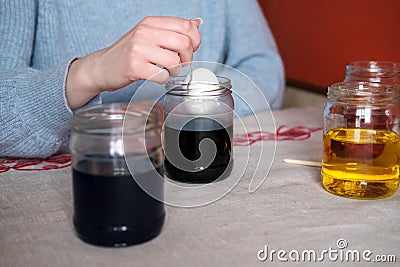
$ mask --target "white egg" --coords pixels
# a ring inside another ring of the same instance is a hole
[[[219,84],[219,82],[217,76],[210,70],[206,68],[197,68],[187,75],[184,81],[184,83],[188,84],[190,82],[203,82],[211,84]]]
[[[188,95],[185,100],[183,104],[183,109],[186,114],[201,115],[208,114],[212,114],[217,104],[218,106],[218,101],[216,101],[215,96],[210,96],[210,91],[217,90],[219,87],[219,81],[216,75],[210,70],[206,68],[196,68],[189,74],[185,77],[184,83],[187,84]]]

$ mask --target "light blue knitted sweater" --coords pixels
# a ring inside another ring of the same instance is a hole
[[[200,29],[203,39],[199,50],[195,53],[194,60],[209,61],[223,63],[239,70],[249,76],[261,89],[272,108],[278,108],[281,103],[284,84],[283,67],[272,36],[256,0],[84,0],[0,0],[0,119],[1,123],[0,140],[0,157],[8,156],[19,157],[46,157],[59,152],[67,147],[70,125],[73,113],[67,106],[64,89],[66,76],[71,60],[111,45],[146,16],[162,15],[189,18],[202,17],[205,22]],[[136,88],[134,84],[113,93],[104,93],[100,96],[103,102],[128,100]]]

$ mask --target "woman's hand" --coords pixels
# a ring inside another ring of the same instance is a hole
[[[66,85],[66,96],[69,107],[73,110],[82,106],[93,97],[104,91],[113,91],[124,87],[137,80],[150,80],[159,83],[165,83],[169,77],[178,75],[180,71],[179,64],[187,63],[192,61],[194,51],[198,50],[201,40],[201,36],[198,29],[200,23],[199,19],[188,20],[174,17],[146,17],[137,25],[111,46],[88,55],[73,62],[69,69]]]

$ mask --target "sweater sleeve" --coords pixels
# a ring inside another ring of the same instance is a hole
[[[1,38],[0,47],[0,119],[1,123],[0,140],[0,157],[47,157],[60,151],[66,145],[72,116],[72,112],[67,105],[65,94],[65,81],[69,65],[72,59],[57,66],[43,70],[34,69],[30,66],[34,42],[36,14],[36,1],[30,0],[0,0],[0,34]]]
[[[260,89],[272,109],[280,108],[282,101],[285,84],[283,64],[270,29],[256,0],[238,0],[236,1],[226,1],[227,9],[227,23],[228,27],[227,34],[227,53],[226,64],[246,74]],[[259,98],[258,94],[242,92],[246,100],[254,111],[266,110],[266,102]],[[244,111],[239,109],[239,113],[247,113]]]

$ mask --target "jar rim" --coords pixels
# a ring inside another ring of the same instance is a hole
[[[396,73],[394,74],[400,75],[400,62],[395,62],[379,60],[374,61],[374,60],[368,61],[370,60],[360,60],[358,61],[351,61],[346,64],[346,70],[349,71],[361,72],[376,73]]]
[[[397,87],[395,85],[388,83],[367,82],[363,81],[346,81],[342,82],[337,82],[332,84],[328,86],[328,91],[329,89],[336,90],[345,90],[357,92],[367,92],[371,91],[371,94],[375,90],[383,92],[392,92],[395,94],[400,94],[400,91],[396,90]]]
[[[328,100],[353,103],[362,103],[363,101],[370,104],[373,103],[377,103],[384,104],[385,102],[389,103],[400,102],[400,91],[395,85],[387,83],[360,82],[338,82],[328,86],[328,92],[327,94]]]
[[[153,109],[150,113],[139,105],[124,103],[103,103],[97,104],[89,105],[74,112],[72,127],[74,131],[84,133],[99,135],[106,135],[118,133],[129,134],[137,134],[144,130],[146,131],[155,128],[159,123],[157,111]]]
[[[166,93],[170,95],[183,96],[192,96],[196,97],[207,96],[219,96],[224,94],[231,93],[232,84],[231,86],[231,80],[225,77],[221,76],[216,76],[219,82],[220,83],[216,83],[201,81],[196,81],[196,84],[210,85],[210,90],[192,91],[189,89],[190,83],[185,82],[186,76],[177,76],[175,77],[171,77],[166,84],[165,87],[167,91]]]

